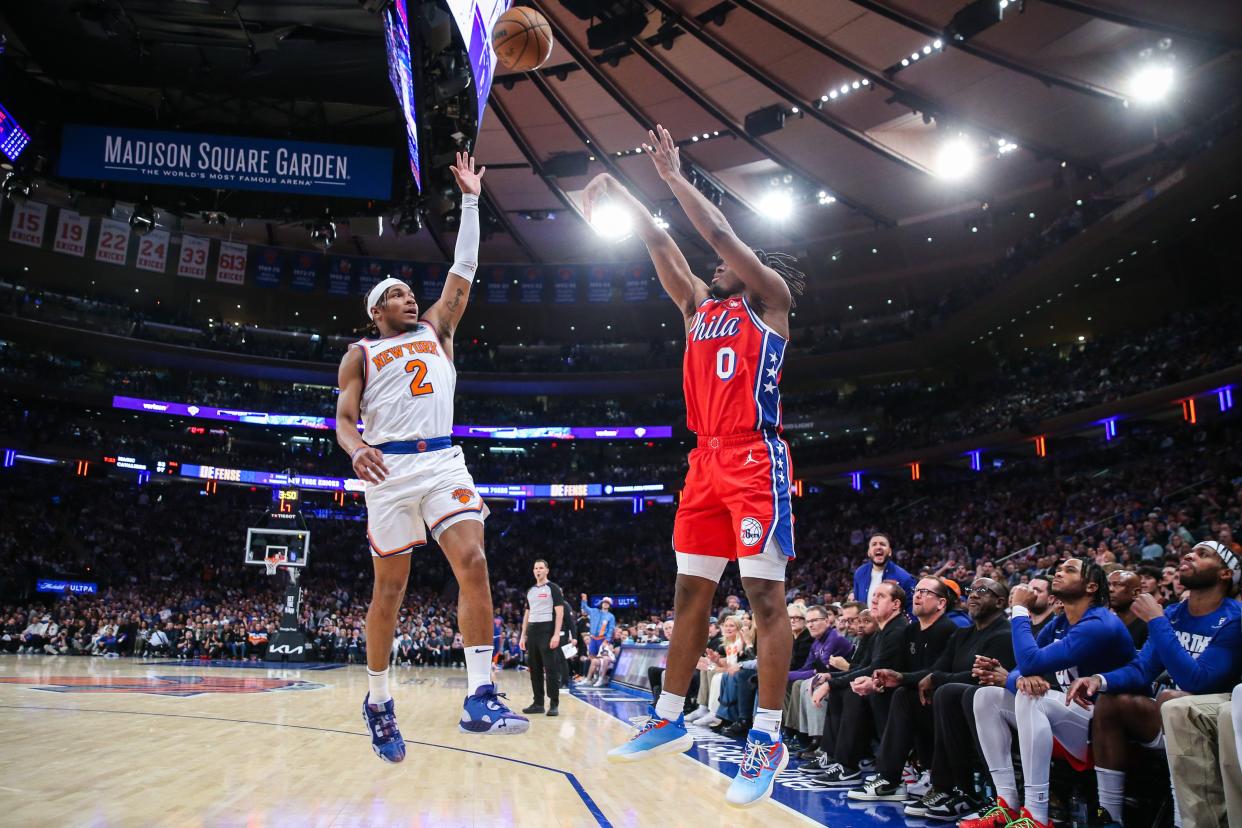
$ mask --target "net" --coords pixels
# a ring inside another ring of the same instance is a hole
[[[287,562],[287,552],[276,552],[270,554],[264,559],[264,563],[267,575],[275,575],[279,567],[284,566]]]

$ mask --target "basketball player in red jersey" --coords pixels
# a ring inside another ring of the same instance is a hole
[[[758,630],[759,702],[744,761],[728,791],[727,802],[738,807],[756,806],[770,795],[774,779],[789,759],[779,733],[791,644],[785,602],[785,566],[794,555],[793,521],[790,503],[791,462],[787,443],[781,438],[781,407],[778,387],[789,334],[789,314],[795,293],[801,293],[805,277],[792,268],[793,257],[754,250],[740,241],[721,212],[681,175],[678,149],[668,131],[658,125],[645,149],[694,226],[721,258],[709,285],[694,276],[683,254],[643,206],[610,175],[597,176],[585,189],[584,202],[588,217],[602,198],[627,210],[649,251],[665,291],[683,313],[687,334],[683,380],[688,426],[698,436],[675,521],[673,543],[678,565],[675,600],[676,623],[667,659],[664,688],[647,722],[631,740],[608,754],[613,761],[634,761],[655,755],[683,752],[693,744],[682,717],[685,694],[708,637],[708,620],[717,585],[728,561],[736,559]]]

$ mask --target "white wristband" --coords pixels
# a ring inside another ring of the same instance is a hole
[[[1016,618],[1023,617],[1030,618],[1030,611],[1027,607],[1020,605],[1016,605],[1012,607],[1011,618]]]

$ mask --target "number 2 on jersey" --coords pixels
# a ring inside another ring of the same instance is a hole
[[[716,358],[716,373],[721,380],[728,380],[734,375],[736,368],[736,355],[733,349],[729,347],[722,347],[717,351]]]
[[[410,382],[410,394],[415,397],[435,392],[432,383],[425,381],[427,366],[422,360],[412,359],[405,362],[405,372],[413,375]]]

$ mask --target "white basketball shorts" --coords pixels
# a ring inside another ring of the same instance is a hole
[[[425,545],[427,529],[435,540],[449,527],[463,520],[484,521],[489,511],[476,489],[464,462],[462,449],[455,446],[447,450],[417,454],[384,454],[384,462],[389,471],[388,478],[377,484],[367,484],[365,490],[368,518],[368,537],[372,557],[387,557],[410,552],[415,547]]]

